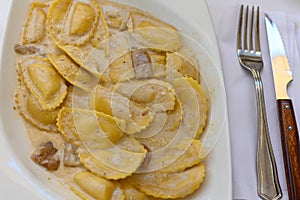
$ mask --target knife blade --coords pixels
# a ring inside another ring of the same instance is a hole
[[[279,121],[280,125],[281,139],[281,143],[284,161],[286,179],[288,190],[289,200],[300,200],[300,159],[299,138],[297,125],[293,107],[292,99],[288,96],[287,91],[287,86],[293,79],[283,41],[279,31],[276,25],[269,16],[265,13],[265,24],[267,32],[268,43],[271,63],[272,67],[273,74],[273,78],[275,89]]]

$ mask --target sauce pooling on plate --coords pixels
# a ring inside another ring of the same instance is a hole
[[[108,1],[92,0],[56,0],[47,2],[32,2],[25,22],[21,41],[14,46],[17,54],[18,86],[15,96],[16,107],[23,118],[33,150],[30,156],[34,163],[45,169],[45,173],[52,173],[81,199],[154,199],[181,198],[191,194],[199,188],[205,177],[205,153],[199,138],[206,126],[207,114],[206,98],[201,85],[199,66],[191,51],[183,41],[180,33],[172,26],[139,9]]]

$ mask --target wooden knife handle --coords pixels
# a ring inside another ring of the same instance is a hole
[[[300,200],[300,158],[299,139],[297,125],[293,107],[291,99],[278,99],[277,101],[278,111],[279,121],[280,119],[281,139],[282,147],[284,162],[286,178],[287,186],[288,188],[289,200]]]

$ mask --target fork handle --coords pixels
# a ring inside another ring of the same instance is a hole
[[[265,102],[263,92],[263,86],[260,75],[259,71],[254,70],[252,73],[254,77],[255,81],[256,95],[257,99],[258,129],[258,133],[257,156],[257,168],[258,190],[258,195],[263,199],[269,200],[272,199],[277,199],[281,198],[282,194],[278,178],[277,167],[275,162],[275,158],[273,152],[270,139],[268,126],[266,114]]]
[[[278,99],[277,101],[279,121],[280,121],[281,137],[282,148],[285,168],[286,179],[289,197],[290,200],[296,200],[300,199],[300,158],[299,139],[298,130],[293,107],[291,99]]]

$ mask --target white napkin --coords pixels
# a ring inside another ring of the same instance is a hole
[[[250,199],[248,200],[260,199],[257,194],[256,163],[257,129],[257,123],[256,104],[254,82],[251,73],[241,67],[237,59],[236,52],[236,36],[240,4],[226,1],[226,5],[208,2],[217,37],[221,57],[227,95],[229,121],[232,147],[233,199]],[[282,199],[288,199],[280,138],[280,132],[277,115],[277,109],[273,82],[271,65],[269,57],[264,19],[264,13],[267,13],[278,26],[283,38],[291,67],[293,73],[294,81],[289,85],[288,92],[293,101],[299,128],[300,128],[300,96],[298,95],[300,90],[300,65],[298,53],[297,41],[300,48],[300,40],[295,40],[300,38],[300,32],[295,21],[300,22],[300,16],[289,16],[281,12],[272,12],[261,9],[261,43],[264,62],[264,67],[261,74],[264,87],[265,100],[270,134],[278,171],[279,179],[283,195]]]

